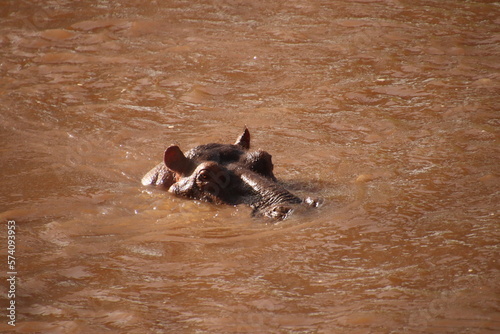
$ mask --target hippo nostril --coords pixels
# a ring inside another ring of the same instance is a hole
[[[323,203],[323,201],[324,200],[315,198],[308,197],[304,199],[304,202],[311,207],[316,208],[316,207],[320,207]]]

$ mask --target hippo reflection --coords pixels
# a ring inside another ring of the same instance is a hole
[[[299,205],[304,204],[311,206],[317,206],[317,201],[307,198],[303,200],[294,195],[280,185],[274,176],[272,158],[270,154],[263,150],[250,151],[250,133],[246,127],[243,133],[234,144],[220,144],[214,143],[197,146],[184,154],[176,144],[168,147],[164,154],[164,161],[148,172],[142,179],[142,185],[153,185],[165,188],[172,193],[184,197],[220,204],[228,204],[232,205],[245,204],[253,208],[253,215],[262,215],[273,218],[284,219]]]

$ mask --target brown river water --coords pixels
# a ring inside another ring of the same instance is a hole
[[[3,0],[0,9],[0,149],[1,285],[1,332],[38,333],[498,333],[500,329],[500,218],[500,4],[490,0],[358,0],[262,1],[258,0],[152,1],[45,1]],[[294,194],[323,198],[324,205],[275,223],[251,216],[249,207],[216,205],[182,199],[140,184],[141,176],[161,160],[164,149],[174,142],[184,150],[211,142],[232,143],[247,124],[255,147],[272,153],[276,175]],[[15,220],[15,267],[7,268],[8,224]],[[8,323],[8,302],[15,300],[15,328]],[[11,287],[5,277],[15,269],[15,297],[7,297]]]

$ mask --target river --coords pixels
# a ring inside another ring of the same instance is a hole
[[[8,305],[7,233],[9,220],[15,222],[16,296],[15,327],[8,324],[5,310],[0,331],[26,333],[494,333],[500,332],[500,218],[500,131],[500,3],[486,0],[373,0],[247,1],[243,0],[89,1],[56,0],[52,1],[3,1],[0,10],[0,99],[1,185],[0,202],[2,263],[0,292],[3,311]],[[277,223],[250,216],[251,209],[186,200],[140,184],[141,177],[162,159],[163,150],[174,142],[184,150],[210,142],[233,143],[246,124],[252,134],[252,146],[272,153],[276,177],[295,194],[323,198],[324,205]]]

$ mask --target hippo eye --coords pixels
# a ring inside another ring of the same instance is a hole
[[[208,181],[210,179],[209,172],[210,171],[204,170],[203,170],[199,173],[198,178],[201,181]]]

